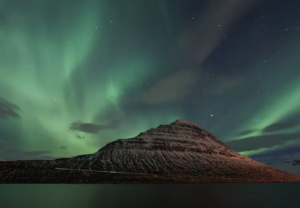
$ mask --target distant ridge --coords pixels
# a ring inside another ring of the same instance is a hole
[[[272,163],[264,163],[267,165],[274,168],[284,171],[289,173],[296,174],[300,175],[300,160],[298,160],[294,159],[294,160],[282,162]]]

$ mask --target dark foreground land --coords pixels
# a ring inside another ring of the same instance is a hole
[[[200,174],[171,175],[166,173],[130,173],[126,172],[126,173],[112,171],[90,170],[74,169],[62,168],[58,169],[57,167],[50,165],[52,162],[38,161],[9,161],[7,162],[0,162],[0,183],[35,183],[54,184],[67,183],[74,184],[72,183],[95,184],[103,184],[110,183],[119,184],[126,183],[130,184],[135,183],[153,183],[157,184],[162,183],[224,183],[265,182],[300,182],[300,176],[292,175],[288,178],[285,178],[281,180],[261,177],[253,177],[249,178],[226,175],[221,175],[217,176]]]

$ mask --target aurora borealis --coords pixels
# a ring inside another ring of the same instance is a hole
[[[195,122],[201,127],[209,131],[236,151],[262,161],[285,159],[300,152],[300,58],[300,15],[298,10],[300,3],[292,0],[282,1],[278,0],[266,1],[243,0],[203,1],[187,0],[183,1],[167,0],[140,1],[136,0],[67,0],[61,1],[39,0],[18,0],[10,1],[0,0],[0,158],[7,160],[34,159],[47,159],[93,153],[108,143],[117,139],[134,137],[141,132],[162,124],[168,124],[179,118]]]

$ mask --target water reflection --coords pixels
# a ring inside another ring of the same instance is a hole
[[[153,207],[229,207],[249,208],[266,207],[298,207],[297,194],[300,187],[298,183],[266,183],[264,184],[255,183],[251,184],[200,184],[178,185],[52,185],[48,184],[38,185],[0,185],[0,195],[1,207],[31,208],[36,207],[46,208],[63,207],[81,208],[96,207]]]

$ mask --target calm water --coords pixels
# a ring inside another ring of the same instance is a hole
[[[186,185],[0,185],[0,200],[1,208],[31,208],[35,207],[44,208],[57,208],[61,207],[68,208],[81,208],[96,207],[100,208],[109,207],[137,207],[141,208],[148,207],[179,207],[183,208],[188,207],[213,207],[248,208],[285,207],[287,208],[294,207],[300,208],[300,183],[267,183],[265,184],[208,184]]]

